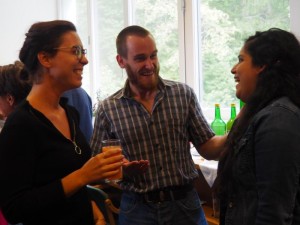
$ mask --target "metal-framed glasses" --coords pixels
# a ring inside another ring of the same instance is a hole
[[[67,47],[53,48],[56,50],[70,49],[74,52],[72,53],[75,54],[77,56],[78,60],[81,60],[84,54],[85,56],[87,53],[87,49],[83,49],[81,46],[77,45],[78,46]]]

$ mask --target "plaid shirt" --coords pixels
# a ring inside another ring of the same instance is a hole
[[[129,161],[148,159],[151,165],[145,174],[133,177],[124,175],[121,185],[122,189],[141,193],[159,189],[169,186],[182,185],[189,183],[198,176],[190,152],[190,141],[196,146],[200,146],[214,135],[206,121],[203,115],[193,90],[188,86],[184,84],[172,81],[163,80],[160,78],[157,93],[151,114],[138,102],[130,97],[129,85],[127,80],[124,88],[120,90],[100,103],[95,120],[94,131],[91,143],[94,155],[100,152],[101,148],[101,141],[110,138],[116,138],[121,140],[123,153]]]

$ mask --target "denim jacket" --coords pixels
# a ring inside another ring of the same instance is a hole
[[[233,187],[229,191],[229,198],[225,203],[221,209],[221,224],[230,225],[293,225],[300,224],[300,189],[299,185],[300,179],[300,109],[296,106],[286,97],[282,97],[269,105],[263,109],[255,116],[244,135],[233,150],[235,155],[233,160],[232,183]]]

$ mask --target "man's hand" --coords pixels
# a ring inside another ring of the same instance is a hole
[[[124,159],[123,167],[123,171],[130,176],[135,176],[140,175],[146,172],[146,171],[149,167],[149,161],[147,160],[132,161],[130,162],[126,159]]]

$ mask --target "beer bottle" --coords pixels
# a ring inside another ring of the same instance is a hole
[[[211,127],[215,134],[218,135],[224,135],[226,132],[226,124],[221,118],[220,106],[219,104],[215,104],[215,117],[212,123],[211,122]]]
[[[229,133],[236,117],[236,108],[235,104],[231,104],[231,114],[230,118],[227,123],[226,125],[226,129],[227,133]]]
[[[240,111],[245,104],[241,99],[240,102]]]

